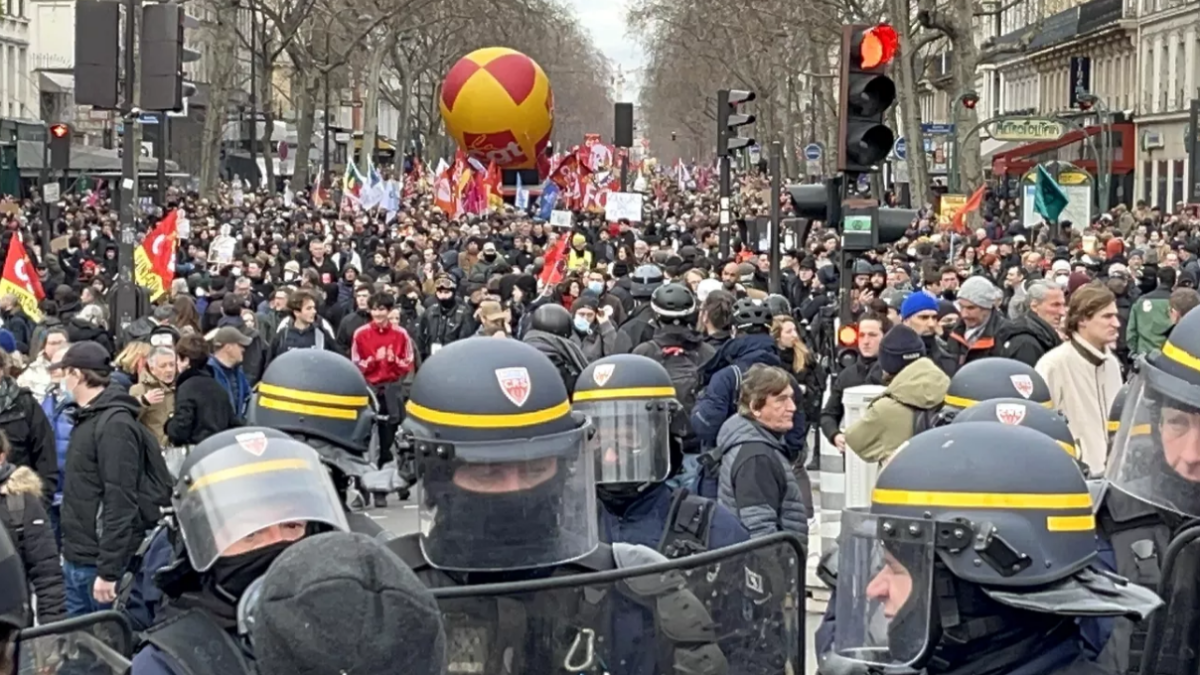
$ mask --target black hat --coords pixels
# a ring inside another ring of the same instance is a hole
[[[90,370],[106,374],[112,370],[111,361],[111,356],[107,350],[97,342],[91,341],[82,341],[73,344],[62,354],[57,362],[50,364],[48,368],[52,370],[70,368]]]
[[[403,655],[404,672],[414,675],[439,675],[444,671],[446,640],[441,615],[431,592],[402,560],[376,540],[362,534],[337,532],[310,536],[285,549],[265,573],[249,630],[261,675],[326,675],[330,673],[379,673],[395,671],[397,655]]]
[[[914,330],[906,325],[901,324],[892,328],[883,338],[880,344],[878,358],[881,369],[886,373],[894,376],[902,371],[908,365],[925,355],[926,351],[924,343]]]

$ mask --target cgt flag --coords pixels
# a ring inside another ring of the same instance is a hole
[[[174,278],[174,265],[179,212],[177,208],[166,215],[147,236],[142,243],[134,252],[135,265],[134,274],[136,283],[147,289],[152,303],[161,297],[169,288]]]
[[[25,248],[15,231],[11,237],[0,283],[0,295],[13,294],[20,304],[24,313],[36,322],[41,320],[42,316],[38,304],[44,297],[43,289],[37,275],[32,273],[33,268]]]

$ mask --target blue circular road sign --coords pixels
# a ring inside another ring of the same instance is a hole
[[[906,159],[907,147],[906,138],[902,137],[895,142],[894,149],[894,153],[896,157],[902,160]]]
[[[821,159],[822,153],[822,148],[819,144],[813,143],[807,144],[804,149],[804,155],[807,160],[814,161]]]

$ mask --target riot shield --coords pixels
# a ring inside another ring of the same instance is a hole
[[[17,675],[122,675],[128,671],[134,642],[132,632],[124,616],[115,611],[104,611],[58,622],[38,626],[21,631],[17,637]]]
[[[1200,602],[1200,522],[1192,522],[1178,531],[1173,537],[1161,559],[1161,574],[1157,592],[1166,604],[1151,615],[1139,672],[1143,675],[1177,675],[1181,673],[1196,673],[1200,663]]]
[[[447,639],[447,674],[452,675],[498,675],[502,673],[610,673],[614,675],[652,675],[677,672],[701,675],[802,675],[804,671],[805,552],[803,543],[794,535],[782,533],[673,561],[640,546],[639,553],[652,555],[653,563],[618,569],[515,582],[437,589],[433,591],[443,614]]]

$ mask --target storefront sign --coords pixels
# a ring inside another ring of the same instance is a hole
[[[1000,120],[992,125],[991,136],[994,140],[1007,141],[1045,141],[1056,140],[1062,137],[1066,131],[1065,124],[1052,119],[1031,117]]]

